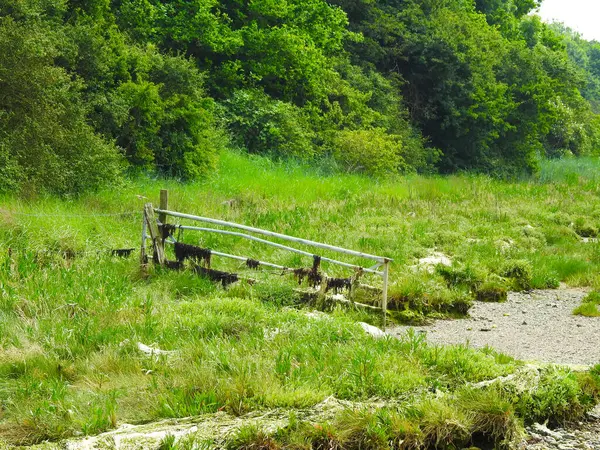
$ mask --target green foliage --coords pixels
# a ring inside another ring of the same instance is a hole
[[[241,147],[246,149],[251,153],[258,153],[270,155],[274,157],[292,157],[308,159],[314,155],[314,135],[310,130],[307,117],[302,109],[290,103],[271,100],[269,96],[257,90],[241,90],[235,92],[230,99],[225,102],[226,112],[226,122],[235,142]]]
[[[439,264],[436,268],[436,272],[444,278],[450,287],[461,287],[476,291],[477,291],[487,278],[487,275],[484,270],[469,265],[465,266],[447,266]]]
[[[83,100],[81,83],[74,79],[64,70],[53,63],[60,54],[59,48],[63,36],[48,25],[33,21],[17,22],[10,17],[1,17],[0,22],[0,90],[2,94],[0,105],[0,191],[20,191],[26,195],[42,191],[64,194],[81,192],[117,182],[121,171],[121,158],[116,147],[96,134],[85,118],[89,108]]]
[[[595,225],[591,223],[589,219],[584,217],[577,217],[574,222],[574,229],[576,233],[580,236],[585,237],[596,237],[598,234],[598,229]]]
[[[402,143],[398,138],[386,133],[383,129],[378,128],[370,130],[347,130],[338,132],[334,139],[334,156],[348,172],[361,172],[376,175],[401,172],[408,168],[402,156],[403,151]]]
[[[308,161],[336,170],[363,172],[374,176],[411,172],[472,170],[503,176],[518,176],[538,171],[542,159],[596,154],[600,149],[600,47],[559,24],[547,25],[530,12],[536,8],[536,0],[421,1],[345,0],[232,1],[134,0],[105,1],[24,0],[17,3],[0,0],[1,42],[15,42],[15,52],[3,51],[3,99],[0,109],[0,172],[3,191],[14,189],[68,193],[80,192],[113,182],[121,174],[123,154],[133,172],[148,171],[187,180],[199,178],[214,170],[217,157],[230,143],[251,153]]]
[[[545,367],[531,396],[505,385],[498,392],[464,393],[465,386],[507,375],[519,369],[520,363],[490,349],[477,350],[467,346],[429,346],[421,333],[406,333],[395,339],[372,339],[355,321],[377,321],[380,316],[337,308],[327,314],[303,309],[292,293],[297,281],[265,268],[250,271],[238,262],[214,257],[214,268],[239,272],[263,282],[251,286],[244,284],[225,290],[187,273],[151,269],[141,275],[136,255],[126,260],[108,256],[110,247],[136,247],[143,202],[159,197],[155,179],[139,178],[135,183],[66,201],[48,195],[26,203],[15,196],[3,196],[0,229],[0,380],[1,401],[0,436],[12,444],[38,443],[113,428],[115,423],[135,423],[199,414],[264,416],[264,412],[296,411],[299,420],[285,432],[257,431],[279,446],[347,443],[348,448],[387,445],[456,445],[475,434],[511,436],[522,419],[555,422],[577,420],[598,401],[598,368],[585,375]],[[411,175],[403,178],[374,180],[354,174],[328,176],[295,161],[277,162],[254,155],[224,152],[216,175],[195,184],[164,181],[173,208],[248,223],[392,258],[390,303],[414,318],[449,317],[467,309],[473,295],[466,290],[486,273],[484,284],[509,260],[513,276],[526,259],[535,274],[548,274],[583,286],[596,283],[600,260],[597,247],[577,240],[545,241],[533,249],[522,239],[525,222],[540,230],[567,225],[576,217],[598,218],[600,208],[594,159],[566,161],[562,171],[553,160],[543,169],[548,179],[511,182],[466,174],[449,177]],[[311,258],[289,256],[277,249],[229,237],[184,232],[183,240],[251,256],[291,267],[310,265]],[[351,401],[357,411],[316,427],[302,422],[305,411],[321,411],[330,396]],[[446,276],[413,267],[435,245],[455,262]],[[174,353],[147,355],[138,348],[139,343]],[[348,276],[349,271],[322,263],[330,276]],[[380,279],[364,273],[364,282],[375,285]],[[567,176],[571,171],[580,173],[576,183]],[[386,404],[383,408],[372,404],[373,397]],[[503,437],[492,443],[500,449]]]
[[[462,289],[449,289],[438,280],[426,276],[421,273],[401,278],[398,284],[391,286],[388,296],[388,308],[402,311],[411,310],[406,314],[400,314],[398,317],[408,322],[412,322],[421,318],[420,314],[426,314],[439,313],[463,315],[467,313],[472,304],[472,298],[470,294]],[[415,312],[421,313],[415,317]]]
[[[549,367],[542,370],[538,387],[531,391],[520,393],[515,409],[522,415],[526,423],[530,423],[546,419],[551,425],[562,425],[580,420],[589,404],[594,404],[595,399],[590,397],[588,393],[581,391],[577,375],[566,369],[555,367]]]
[[[130,164],[164,174],[185,179],[193,179],[205,174],[214,168],[218,152],[226,147],[227,139],[216,124],[214,102],[203,93],[204,78],[192,62],[182,57],[162,55],[151,45],[138,46],[126,45],[124,38],[114,26],[104,30],[100,24],[89,25],[87,20],[82,19],[82,24],[69,30],[77,53],[66,65],[86,81],[85,96],[93,108],[92,118],[97,132],[109,138],[122,148]]]
[[[600,317],[600,311],[597,304],[593,302],[584,302],[573,310],[573,314],[586,317]]]
[[[472,424],[471,426],[472,432],[479,433],[486,437],[496,444],[496,448],[510,448],[511,444],[517,441],[523,434],[522,425],[521,421],[516,413],[514,405],[497,389],[493,388],[489,389],[466,389],[459,393],[458,404],[466,411],[470,413]]]

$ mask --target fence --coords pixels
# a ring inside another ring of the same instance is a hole
[[[169,262],[165,255],[164,245],[170,229],[190,230],[238,237],[257,242],[301,255],[313,257],[312,277],[314,281],[319,283],[321,292],[325,292],[328,284],[335,285],[334,280],[343,281],[351,292],[363,273],[375,274],[382,278],[382,283],[380,309],[383,313],[383,323],[385,328],[389,275],[389,269],[392,259],[287,235],[236,223],[168,210],[168,190],[161,190],[159,208],[154,208],[151,203],[147,203],[144,207],[142,230],[141,255],[141,260],[143,264],[147,261],[146,246],[146,240],[152,240],[153,258],[156,264],[165,265]],[[359,258],[375,261],[374,266],[366,267],[348,263],[308,252],[295,247],[260,238],[254,235],[260,235]],[[317,275],[321,261],[347,268],[353,269],[355,274],[349,279],[330,279]],[[270,262],[256,260],[243,256],[229,254],[213,250],[199,249],[208,252],[208,258],[212,255],[247,262],[251,261],[255,265],[265,266],[282,270],[296,272],[302,269],[293,269]],[[172,217],[244,231],[231,231],[214,228],[195,226],[167,224],[167,217]],[[311,273],[304,273],[310,280]]]

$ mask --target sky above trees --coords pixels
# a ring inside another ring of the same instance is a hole
[[[597,0],[544,0],[539,12],[540,16],[546,21],[551,21],[555,20],[561,22],[580,33],[587,39],[591,40],[594,39],[600,41],[600,28],[597,20],[600,14],[600,2]]]

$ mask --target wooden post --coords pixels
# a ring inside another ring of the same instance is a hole
[[[163,213],[158,213],[158,221],[161,225],[160,224],[158,228],[161,235],[161,241],[164,250],[165,239],[164,226],[167,222],[167,215]],[[160,209],[167,209],[168,205],[168,190],[165,189],[161,189],[160,194]]]
[[[147,220],[144,211],[144,214],[142,222],[142,234],[140,252],[140,263],[143,267],[147,263],[146,248],[146,244]]]
[[[327,279],[327,275],[323,272],[321,273],[322,277],[321,283],[319,287],[319,291],[317,293],[316,305],[319,310],[323,309],[326,305],[326,299]]]
[[[387,312],[388,293],[389,271],[389,267],[390,259],[384,259],[383,280],[382,298],[382,302],[381,306],[383,314],[383,330],[385,331],[386,326]]]
[[[356,292],[356,291],[360,284],[360,279],[363,274],[363,270],[364,269],[360,268],[355,270],[355,272],[350,279],[351,283],[349,289],[348,299],[353,306],[355,302]]]
[[[164,189],[161,189],[160,194],[160,209],[163,210],[168,210],[168,190]],[[158,217],[158,221],[162,224],[166,224],[167,222],[167,215],[163,213],[159,213]]]
[[[155,219],[153,207],[151,203],[147,203],[144,207],[144,214],[147,225],[152,239],[154,252],[154,261],[160,265],[164,265],[165,261],[165,256],[164,249],[162,241],[162,237],[159,231],[156,219]]]

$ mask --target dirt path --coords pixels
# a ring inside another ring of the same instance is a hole
[[[468,343],[474,347],[490,346],[502,352],[526,361],[563,364],[568,365],[592,365],[600,363],[600,318],[589,318],[572,315],[573,309],[580,304],[587,291],[580,289],[561,289],[557,290],[540,290],[529,293],[510,293],[507,303],[488,303],[476,302],[467,319],[438,321],[429,326],[408,327],[404,326],[389,329],[388,333],[398,336],[404,334],[411,328],[417,332],[426,333],[428,342],[439,344],[461,344]]]

